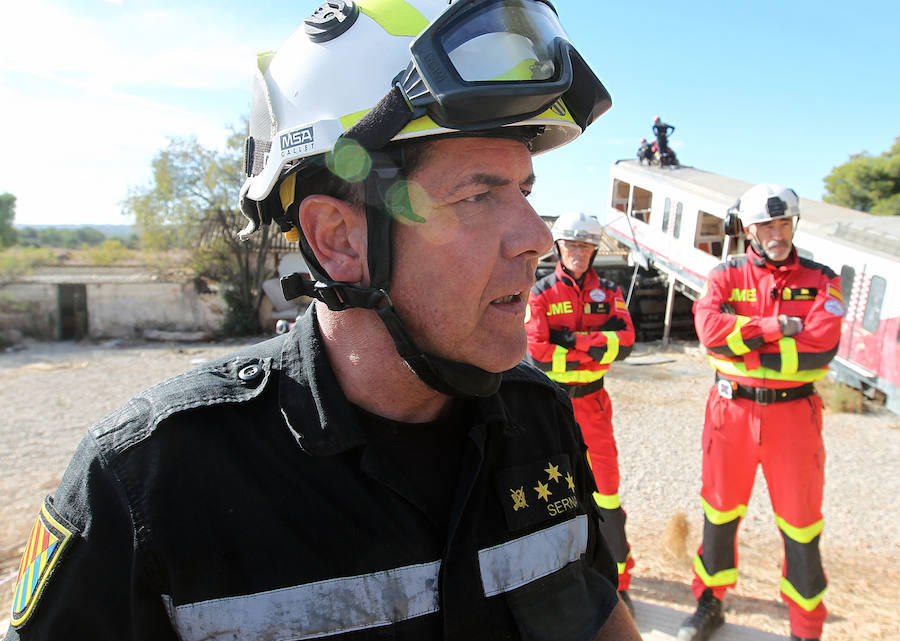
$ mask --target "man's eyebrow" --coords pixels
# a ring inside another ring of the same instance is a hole
[[[510,184],[511,180],[497,175],[485,173],[477,173],[470,175],[467,179],[456,185],[457,189],[472,185],[483,185],[491,187],[495,187],[504,186]],[[535,175],[531,173],[525,179],[522,184],[532,186],[536,179]]]

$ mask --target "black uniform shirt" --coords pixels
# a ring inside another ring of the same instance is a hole
[[[498,395],[466,401],[459,429],[467,435],[459,452],[458,477],[441,524],[410,493],[408,479],[398,481],[396,459],[379,453],[379,440],[369,441],[355,410],[342,393],[318,337],[314,312],[309,312],[291,332],[173,378],[146,391],[88,430],[54,495],[46,500],[33,537],[47,543],[42,557],[24,567],[6,639],[90,638],[97,641],[235,639],[487,639],[572,640],[593,638],[616,604],[616,570],[599,530],[592,499],[593,482],[567,398],[540,373],[524,364],[506,373]]]

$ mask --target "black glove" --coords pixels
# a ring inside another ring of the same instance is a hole
[[[599,331],[616,331],[625,330],[627,326],[623,319],[617,316],[615,316],[610,318],[601,326]]]
[[[564,330],[549,330],[549,342],[563,347],[567,349],[574,349],[576,342],[575,334],[573,332]]]
[[[724,301],[720,306],[720,313],[736,315],[736,311],[734,307],[730,304]]]

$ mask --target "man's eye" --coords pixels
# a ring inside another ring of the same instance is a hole
[[[532,192],[532,190],[527,188],[521,188],[520,190],[523,196],[527,198],[528,197],[529,197]]]
[[[484,201],[488,196],[490,192],[484,192],[462,199],[466,202],[470,202],[474,203]]]

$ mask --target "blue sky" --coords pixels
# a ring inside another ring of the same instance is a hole
[[[542,215],[575,210],[599,213],[605,205],[609,166],[618,158],[632,157],[655,114],[678,127],[671,142],[683,163],[754,182],[777,182],[794,187],[804,197],[821,198],[823,177],[855,151],[884,152],[900,133],[900,84],[895,80],[900,57],[900,6],[896,2],[760,1],[750,3],[558,0],[554,3],[574,43],[612,93],[614,107],[572,145],[534,159],[538,182],[531,201]],[[151,159],[171,136],[195,135],[208,146],[221,145],[228,127],[248,111],[250,79],[256,52],[276,48],[320,2],[313,0],[239,2],[235,0],[33,0],[5,5],[0,31],[0,133],[4,152],[0,158],[0,189],[17,195],[17,224],[131,223],[120,211],[129,188],[149,181]]]

